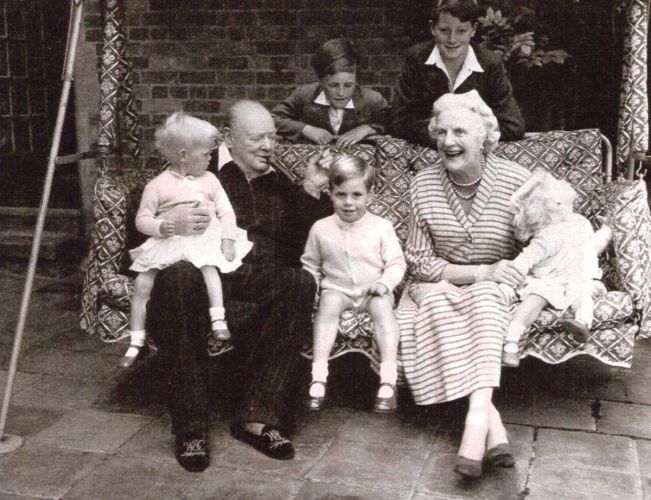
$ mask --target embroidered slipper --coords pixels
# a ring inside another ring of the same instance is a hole
[[[178,462],[183,468],[191,472],[202,472],[207,468],[210,462],[210,454],[206,435],[177,435],[176,440],[176,446],[175,455]]]
[[[236,422],[231,425],[230,430],[233,437],[252,446],[257,450],[270,457],[276,459],[284,460],[293,458],[295,453],[291,441],[284,436],[280,431],[270,426],[264,425],[260,436],[246,429],[244,422]]]

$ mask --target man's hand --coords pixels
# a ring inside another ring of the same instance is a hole
[[[480,265],[476,275],[476,281],[482,281],[487,280],[506,284],[515,288],[523,282],[525,277],[512,260],[501,260],[491,265]]]
[[[159,229],[161,236],[166,237],[170,237],[175,235],[175,222],[170,220],[163,220],[160,225]]]
[[[322,188],[328,184],[328,172],[330,165],[333,161],[333,157],[330,152],[324,150],[320,155],[312,157],[308,163],[304,179],[303,186],[308,193],[316,198],[319,198]]]
[[[306,138],[315,143],[321,145],[329,144],[333,139],[333,135],[329,132],[327,130],[309,125],[306,125],[301,132]]]
[[[221,248],[222,253],[227,261],[233,261],[235,257],[235,241],[231,239],[222,239]]]
[[[388,287],[381,283],[378,282],[371,284],[364,288],[361,293],[362,296],[369,296],[367,295],[379,296],[384,295],[389,293]]]
[[[201,234],[208,227],[210,220],[210,211],[206,208],[195,206],[187,205],[185,206],[179,206],[174,208],[175,214],[175,234],[182,235]]]
[[[375,130],[368,125],[364,124],[357,127],[347,132],[339,137],[336,142],[336,146],[341,147],[346,147],[351,146],[358,143],[362,140],[369,135],[374,134]]]

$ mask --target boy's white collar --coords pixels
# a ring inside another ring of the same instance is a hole
[[[483,73],[484,71],[476,56],[475,52],[472,46],[469,45],[467,53],[462,66],[456,79],[453,90],[455,90],[474,72],[478,72]],[[425,65],[432,65],[436,66],[444,72],[450,81],[449,74],[441,56],[438,46],[436,45],[425,62]]]
[[[331,105],[326,96],[324,91],[321,91],[318,95],[314,100],[314,103],[326,106],[331,106]],[[345,109],[353,109],[355,108],[352,97],[345,105]]]

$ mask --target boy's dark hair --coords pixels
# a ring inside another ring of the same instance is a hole
[[[431,21],[432,25],[436,25],[441,14],[446,13],[457,18],[462,22],[470,22],[474,25],[477,21],[478,17],[483,14],[483,10],[478,4],[477,0],[435,0],[431,13]]]
[[[351,155],[343,154],[336,157],[331,164],[328,172],[329,186],[331,190],[336,186],[340,185],[347,180],[354,178],[361,178],[368,192],[370,192],[375,178],[375,169],[367,163],[364,159]]]
[[[346,40],[340,38],[329,40],[322,44],[312,58],[311,64],[319,79],[341,72],[355,73],[358,60],[358,56],[352,44]]]

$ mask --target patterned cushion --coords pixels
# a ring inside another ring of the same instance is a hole
[[[377,149],[376,154],[377,175],[380,181],[376,185],[376,196],[383,197],[387,195],[394,196],[404,196],[408,195],[409,187],[413,173],[409,168],[414,156],[414,150],[404,139],[396,139],[389,136],[382,136],[376,140]]]
[[[620,288],[630,294],[636,309],[641,312],[640,330],[639,335],[644,338],[651,337],[651,217],[647,200],[646,186],[643,181],[617,181],[605,186],[606,212],[612,221],[613,235],[612,245],[616,259],[611,260],[617,276],[616,281]]]
[[[579,343],[569,334],[552,330],[534,331],[528,337],[524,346],[521,350],[521,357],[532,356],[551,364],[557,364],[579,355],[587,354],[592,356],[605,364],[627,368],[631,366],[634,341],[638,328],[634,323],[621,323],[615,327],[591,331],[589,340],[584,344]]]
[[[567,180],[577,192],[577,198],[575,205],[577,212],[587,216],[591,195],[601,184],[601,170],[602,166],[601,143],[599,131],[595,129],[572,131],[555,131],[543,133],[530,138],[513,142],[499,143],[494,152],[498,156],[515,162],[530,170],[538,168],[544,168],[551,171],[556,177]]]
[[[613,327],[629,319],[633,313],[633,304],[631,298],[627,293],[616,291],[611,291],[594,301],[594,318],[592,330],[596,330]],[[574,317],[572,311],[568,309],[563,311],[546,307],[534,323],[532,329],[542,331],[557,328],[562,319]]]
[[[388,220],[392,223],[398,237],[403,245],[407,237],[409,225],[410,208],[409,195],[399,196],[391,195],[386,190],[384,194],[376,194],[368,206],[369,212],[382,217]]]

